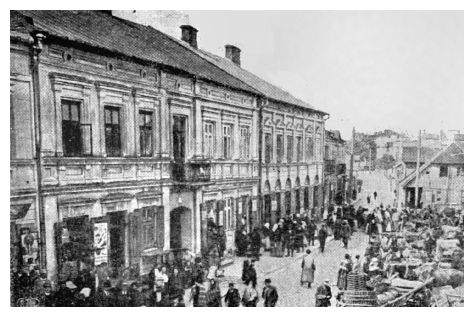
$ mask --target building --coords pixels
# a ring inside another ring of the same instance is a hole
[[[416,168],[403,168],[401,174],[398,174],[399,178],[398,191],[398,200],[408,207],[418,207],[430,205],[434,207],[439,206],[454,206],[460,208],[464,208],[464,146],[463,141],[452,142],[449,146],[440,149],[437,153],[428,158],[422,155],[422,163],[420,163],[418,186],[418,201],[415,205],[416,175]]]
[[[209,236],[209,224],[219,225],[226,238],[226,248],[232,251],[236,227],[243,225],[250,229],[267,221],[275,221],[282,211],[295,212],[303,208],[316,206],[322,168],[324,122],[326,113],[318,110],[241,68],[239,50],[229,45],[224,59],[198,49],[197,30],[187,25],[181,27],[182,40],[177,40],[155,29],[118,18],[105,11],[11,11],[10,23],[11,67],[10,75],[11,109],[11,231],[12,267],[19,267],[30,258],[47,269],[50,277],[54,279],[82,266],[108,265],[117,274],[130,267],[144,273],[170,250],[186,249],[197,254],[206,254],[214,245]]]
[[[390,155],[395,158],[397,154],[398,149],[398,145],[403,141],[408,139],[408,137],[400,133],[390,130],[385,130],[381,132],[377,132],[373,134],[373,139],[376,145],[376,159],[381,159],[385,155]]]
[[[341,205],[347,201],[348,178],[347,173],[346,162],[348,162],[345,148],[346,142],[342,139],[339,131],[326,130],[325,133],[324,168],[324,206],[335,205]]]

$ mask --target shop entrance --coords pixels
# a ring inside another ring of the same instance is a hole
[[[118,274],[119,269],[124,266],[124,256],[125,234],[125,211],[120,211],[116,212],[112,212],[108,213],[109,219],[109,230],[110,252],[110,263],[114,274]]]
[[[173,209],[170,213],[170,245],[171,249],[179,249],[183,248],[192,249],[192,213],[190,209],[185,207],[180,207]]]
[[[422,190],[423,189],[422,187],[418,187],[418,201],[415,207],[415,187],[408,187],[406,191],[406,205],[411,208],[421,208],[421,204]]]

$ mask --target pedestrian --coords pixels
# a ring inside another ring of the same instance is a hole
[[[226,303],[227,307],[238,307],[240,304],[241,299],[240,297],[239,290],[235,288],[234,287],[234,283],[231,282],[230,281],[228,290],[225,296],[224,301]]]
[[[246,280],[243,282],[253,282],[256,286],[257,282],[257,275],[255,267],[255,260],[252,259],[248,268],[247,267],[247,271]]]
[[[246,285],[242,298],[242,302],[244,307],[256,307],[258,300],[258,292],[256,289],[255,284],[253,281],[249,281]]]
[[[264,306],[267,307],[275,307],[278,300],[278,293],[276,288],[272,285],[271,284],[271,280],[267,278],[264,282],[265,286],[262,292],[262,297],[264,301]]]
[[[371,198],[368,194],[367,199],[367,204],[370,205]]]
[[[210,307],[220,307],[222,306],[221,299],[221,294],[218,282],[214,279],[210,279],[210,284],[209,289],[207,295],[207,306]]]
[[[377,201],[377,197],[378,195],[376,191],[374,191],[373,196],[374,196],[374,200]]]
[[[324,223],[318,233],[318,238],[320,246],[320,252],[323,253],[324,253],[325,245],[328,234],[327,227],[326,223],[325,225]]]
[[[344,290],[346,290],[347,286],[347,280],[348,272],[349,274],[352,270],[352,263],[351,258],[349,254],[346,254],[343,260],[340,264],[338,275],[337,284],[338,288],[340,288]]]
[[[252,233],[251,238],[251,247],[252,255],[258,262],[260,254],[260,249],[262,242],[260,234],[257,228],[255,228]]]
[[[327,307],[331,306],[330,300],[332,297],[331,287],[330,287],[328,278],[326,279],[323,284],[319,285],[316,291],[316,302],[315,306],[318,307]]]
[[[344,221],[341,228],[341,235],[344,247],[345,248],[347,249],[348,247],[348,242],[350,238],[352,231],[349,225],[347,220],[344,220]]]
[[[287,236],[288,240],[287,247],[287,255],[285,256],[289,257],[291,253],[291,257],[295,256],[294,255],[295,247],[295,240],[296,238],[294,230],[288,230],[288,234]]]
[[[360,255],[356,255],[355,258],[353,265],[353,267],[352,271],[356,273],[362,273],[362,264],[360,259]]]
[[[208,303],[207,299],[207,295],[205,286],[203,284],[203,280],[199,279],[197,279],[191,289],[189,301],[193,303],[193,307],[206,307],[207,303]]]
[[[184,295],[184,288],[185,290],[184,282],[184,278],[185,278],[182,270],[178,269],[178,267],[174,267],[173,272],[169,277],[168,290],[170,297],[175,298],[176,298],[181,295]]]
[[[40,307],[54,307],[56,303],[55,302],[55,296],[52,290],[52,283],[49,281],[45,281],[42,287],[43,291],[43,292],[39,298],[39,303]]]
[[[311,252],[308,248],[306,251],[306,255],[304,255],[302,262],[301,285],[303,286],[304,283],[308,283],[308,288],[311,288],[311,285],[314,281],[314,274],[316,267],[315,268],[314,258],[310,257]]]
[[[307,235],[308,245],[310,246],[314,246],[315,236],[317,229],[316,223],[313,220],[309,222],[307,229]]]

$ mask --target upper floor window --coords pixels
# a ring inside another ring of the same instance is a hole
[[[462,167],[457,167],[456,171],[456,175],[459,176],[464,176],[464,168]]]
[[[439,173],[439,177],[447,177],[448,175],[448,166],[446,165],[441,165],[440,168]]]
[[[297,158],[297,162],[301,162],[302,160],[302,138],[303,137],[299,136],[297,137],[296,138],[296,144]]]
[[[223,156],[228,159],[232,158],[233,153],[232,152],[232,125],[223,125]]]
[[[88,155],[91,155],[91,124],[81,124],[81,101],[61,100],[62,114],[62,129],[63,151],[63,155],[69,157]]]
[[[306,160],[308,161],[312,161],[313,159],[314,147],[313,138],[311,137],[307,137],[306,140]]]
[[[110,107],[106,106],[104,112],[105,110],[105,136],[106,154],[110,157],[114,157],[121,156],[121,138],[120,115],[120,109],[116,107]]]
[[[214,157],[215,153],[215,126],[213,122],[205,122],[204,127],[204,153],[205,157],[209,157],[210,158]]]
[[[276,138],[276,145],[277,159],[277,163],[281,163],[283,159],[284,152],[283,135],[279,134],[278,134]]]
[[[152,121],[153,114],[152,112],[144,111],[139,111],[139,119],[140,147],[140,156],[147,157],[152,156],[153,146],[152,147],[153,133],[153,119]]]
[[[287,162],[290,163],[292,162],[293,156],[293,136],[287,136]]]
[[[245,126],[240,128],[240,158],[245,159],[249,159],[250,157],[250,134],[249,127]]]
[[[265,163],[270,163],[272,160],[273,145],[272,142],[272,135],[269,133],[265,133],[264,141],[265,147],[264,146],[265,154]]]

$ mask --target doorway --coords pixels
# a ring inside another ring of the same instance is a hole
[[[118,274],[119,269],[124,266],[124,256],[125,234],[125,211],[119,211],[117,212],[112,212],[108,213],[109,219],[109,225],[110,257],[110,262],[113,269],[115,275]]]
[[[184,207],[180,207],[173,209],[170,213],[170,249],[179,249],[186,248],[190,250],[192,249],[192,224],[191,209]]]
[[[406,205],[411,208],[421,208],[421,200],[423,189],[424,188],[420,187],[418,189],[418,201],[415,207],[415,187],[408,187],[406,191]]]

